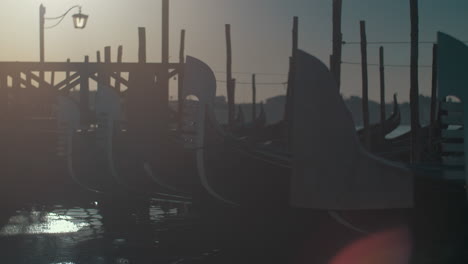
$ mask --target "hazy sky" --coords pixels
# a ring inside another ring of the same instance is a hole
[[[331,28],[332,0],[171,0],[170,33],[171,59],[177,61],[178,57],[180,29],[186,29],[186,53],[204,60],[215,70],[219,80],[225,80],[225,52],[224,23],[232,24],[233,71],[242,73],[233,75],[239,82],[250,82],[250,73],[258,73],[257,82],[278,83],[286,81],[291,44],[292,16],[299,16],[299,47],[313,54],[328,64],[331,47]],[[93,62],[96,51],[110,45],[115,59],[117,45],[124,45],[124,61],[136,61],[137,55],[138,26],[146,27],[147,37],[148,60],[154,62],[160,61],[161,0],[2,0],[0,11],[0,32],[2,37],[0,57],[1,61],[39,61],[39,6],[42,2],[47,8],[46,16],[52,17],[60,15],[73,5],[78,4],[83,6],[83,12],[90,16],[85,30],[74,30],[70,14],[58,27],[45,31],[45,47],[46,61],[65,61],[68,57],[73,61],[81,61],[84,55],[90,55]],[[366,20],[368,41],[410,41],[409,0],[343,0],[343,37],[345,41],[359,41],[359,20]],[[468,40],[468,0],[420,0],[420,41],[435,41],[437,31],[443,31],[463,40]],[[387,68],[387,99],[397,91],[401,100],[407,100],[409,93],[409,68]],[[360,95],[361,74],[359,65],[343,65],[342,82],[343,95]],[[385,45],[386,63],[409,65],[409,45]],[[286,92],[282,84],[258,86],[258,100]],[[343,61],[360,62],[360,50],[358,45],[345,45],[343,49]],[[369,66],[371,100],[378,98],[378,68]],[[420,68],[420,90],[424,95],[430,92],[430,68]],[[237,101],[249,101],[251,96],[250,85],[238,84],[236,92]],[[432,45],[420,45],[420,64],[427,65],[431,63]],[[378,45],[369,45],[369,63],[378,63]],[[218,83],[218,94],[225,94],[225,83]],[[260,73],[271,73],[280,75],[264,75]]]

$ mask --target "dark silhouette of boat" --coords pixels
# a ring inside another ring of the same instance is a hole
[[[93,125],[85,130],[81,129],[77,130],[69,144],[70,151],[69,174],[79,186],[90,192],[119,197],[135,197],[133,196],[158,198],[175,202],[189,202],[189,197],[169,188],[161,182],[153,182],[146,166],[144,156],[138,156],[138,150],[133,150],[123,119],[123,111],[120,95],[112,88],[105,86],[100,86],[96,95],[96,102],[95,113],[96,119]]]
[[[333,114],[333,106],[341,104],[345,107],[337,89],[333,89],[334,82],[328,70],[318,60],[303,52],[299,52],[300,57],[296,70],[298,70],[295,87],[300,86],[304,81],[300,79],[306,76],[320,76],[325,79],[324,83],[306,83],[304,87],[296,88],[296,90],[306,90],[310,93],[316,93],[310,86],[322,85],[321,89],[333,91],[337,97],[325,100],[322,95],[312,103],[300,101],[299,96],[304,100],[309,100],[314,95],[303,92],[295,92],[294,103],[294,124],[300,124],[305,127],[293,127],[293,139],[292,152],[288,150],[283,141],[274,139],[254,144],[225,131],[221,127],[214,118],[212,111],[207,110],[207,120],[204,133],[205,137],[205,145],[203,150],[203,161],[198,164],[201,170],[200,176],[210,194],[220,201],[247,206],[258,206],[285,207],[289,206],[291,197],[297,197],[291,184],[296,166],[300,166],[302,170],[316,168],[313,164],[319,163],[325,169],[320,173],[311,173],[309,177],[318,178],[318,182],[339,177],[345,179],[356,177],[355,182],[366,182],[365,177],[369,177],[374,171],[366,171],[364,163],[371,167],[381,176],[378,181],[374,180],[366,186],[354,186],[370,193],[367,206],[364,201],[352,201],[348,197],[339,199],[351,203],[343,205],[326,203],[315,208],[330,209],[360,207],[364,208],[396,206],[406,207],[411,205],[410,197],[411,191],[411,178],[408,171],[397,165],[389,163],[370,154],[361,148],[351,118],[347,120],[340,120],[342,113]],[[348,167],[332,164],[340,158],[331,158],[337,152],[341,152],[343,156],[362,157],[363,164],[354,166],[346,161]],[[391,205],[385,204],[377,194],[382,193],[379,189],[400,188],[392,198],[386,197]],[[312,152],[315,156],[307,158],[307,164],[296,165],[296,159],[302,160],[301,155],[310,155],[306,152]],[[344,124],[352,124],[352,131],[343,131]],[[352,190],[353,186],[348,186],[350,194],[358,193],[362,190]],[[344,138],[351,141],[349,148],[344,147]],[[309,116],[319,115],[318,120],[308,120]],[[341,168],[340,173],[335,174],[331,168]],[[309,151],[301,152],[300,144]],[[296,135],[296,131],[303,131],[304,134]],[[392,180],[392,173],[397,175],[393,178],[399,180]],[[321,201],[313,198],[319,205]],[[328,109],[330,113],[322,114]],[[298,116],[304,119],[299,121]],[[323,127],[322,124],[331,124]],[[327,173],[326,168],[331,171]],[[350,114],[346,109],[345,113]]]
[[[391,115],[382,123],[378,123],[374,124],[369,127],[370,133],[371,142],[373,143],[373,149],[379,149],[380,145],[385,144],[385,136],[389,134],[400,126],[401,120],[401,114],[400,109],[398,103],[396,93],[393,97],[393,110]],[[358,129],[358,135],[361,141],[364,141],[364,129]]]

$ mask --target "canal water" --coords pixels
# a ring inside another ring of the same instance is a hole
[[[448,200],[433,197],[433,201],[441,201],[420,209],[414,223],[408,223],[375,233],[361,234],[345,222],[346,218],[335,218],[324,212],[316,213],[313,218],[302,218],[285,211],[270,212],[256,211],[245,211],[229,208],[198,208],[192,204],[158,199],[131,199],[122,201],[118,198],[94,199],[88,196],[53,194],[42,200],[18,192],[19,198],[3,202],[0,218],[0,263],[11,264],[33,263],[42,264],[94,264],[159,263],[177,264],[190,263],[298,263],[356,264],[455,263],[468,263],[468,240],[466,208],[461,210],[447,206]]]
[[[111,263],[115,264],[136,263],[252,263],[284,263],[289,259],[286,225],[279,217],[269,217],[254,213],[241,212],[227,208],[214,210],[199,210],[189,203],[182,203],[157,199],[139,199],[123,201],[111,198],[100,200],[72,195],[68,196],[61,195],[48,195],[47,199],[21,198],[16,200],[4,201],[0,215],[0,263],[10,264],[23,263],[52,264]]]

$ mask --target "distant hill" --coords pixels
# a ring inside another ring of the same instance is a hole
[[[264,103],[264,107],[267,117],[267,123],[273,123],[283,119],[285,100],[285,96],[278,96],[267,99]],[[345,103],[352,114],[355,124],[359,126],[363,124],[362,113],[362,99],[357,96],[352,96],[345,99]],[[420,111],[420,121],[422,125],[429,123],[430,117],[430,97],[421,95],[419,99]],[[215,109],[216,109],[218,120],[225,123],[227,119],[227,105],[224,97],[218,97]],[[380,118],[380,104],[374,101],[369,101],[370,122],[374,123],[378,122]],[[400,103],[399,104],[402,117],[401,123],[404,125],[410,125],[410,107],[408,102]],[[237,104],[236,108],[241,107],[247,121],[251,120],[252,104],[245,103],[243,104]],[[386,103],[386,112],[387,116],[391,115],[393,108],[393,103]]]
[[[285,96],[281,95],[267,99],[263,104],[266,114],[268,123],[274,123],[282,119],[284,114]],[[355,124],[358,126],[362,125],[362,101],[360,97],[356,96],[345,98],[345,103],[352,114]],[[227,123],[227,104],[225,96],[217,96],[215,103],[215,110],[217,119],[222,123]],[[420,109],[420,119],[422,125],[429,123],[430,107],[430,97],[420,95],[419,99]],[[372,123],[377,123],[380,117],[380,104],[374,101],[369,101],[370,121]],[[406,125],[410,125],[410,109],[408,101],[400,104],[400,109],[402,116],[402,124]],[[236,104],[236,112],[241,107],[245,117],[246,122],[251,121],[252,106],[250,103]],[[386,111],[387,115],[390,115],[393,109],[393,103],[386,103]],[[94,105],[94,99],[95,93],[93,90],[90,94],[90,105]],[[76,92],[71,92],[72,96],[77,100],[79,100],[79,94]],[[170,104],[175,110],[176,108],[177,102],[171,101]],[[259,113],[260,107],[258,103],[257,108],[257,114]]]

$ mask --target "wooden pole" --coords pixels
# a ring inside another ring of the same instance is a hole
[[[50,84],[52,87],[55,85],[55,71],[51,71]],[[68,93],[69,90],[68,89],[64,92]]]
[[[123,51],[123,46],[121,45],[118,46],[117,55],[117,63],[122,63]],[[119,79],[116,79],[115,82],[115,88],[117,92],[120,92],[121,90],[121,83]],[[117,72],[117,76],[120,77],[121,77],[121,72]]]
[[[385,76],[384,55],[384,47],[381,46],[379,49],[379,60],[380,80],[380,121],[382,125],[382,129],[385,122],[386,117],[385,92]]]
[[[418,48],[419,40],[419,29],[418,0],[410,0],[410,7],[411,29],[411,59],[410,80],[411,84],[410,89],[410,99],[411,121],[411,162],[418,162],[420,159],[420,154],[419,131],[420,127],[419,112],[419,94],[418,71],[418,66],[419,52]]]
[[[436,122],[436,118],[437,98],[437,87],[438,77],[437,70],[438,70],[437,66],[438,60],[437,55],[437,51],[438,47],[436,43],[433,46],[433,50],[432,71],[432,76],[431,97],[431,106],[430,119],[431,127],[434,127]]]
[[[70,83],[70,79],[69,81],[70,75],[70,71],[66,71],[65,77],[67,81],[67,85],[71,84]],[[68,63],[66,64],[70,63],[70,59],[68,58],[66,62]],[[69,90],[67,89],[65,92],[68,94]],[[53,85],[52,82],[51,84]]]
[[[366,28],[365,21],[360,21],[361,46],[361,58],[362,64],[361,62],[362,70],[362,110],[363,114],[364,136],[364,144],[369,151],[371,148],[370,133],[369,129],[370,125],[369,118],[368,92],[368,86],[367,51],[367,47]]]
[[[27,84],[26,88],[32,88],[31,76],[32,75],[28,74],[26,76],[26,82]]]
[[[7,175],[9,172],[9,162],[8,155],[10,155],[10,150],[9,143],[11,139],[10,138],[9,128],[11,123],[9,122],[10,118],[8,118],[9,113],[8,100],[8,87],[7,76],[4,72],[0,72],[0,121],[2,125],[0,127],[0,148],[1,146],[0,155],[0,171],[1,175]]]
[[[107,64],[111,63],[111,48],[110,46],[106,46],[104,49],[104,62]],[[103,84],[109,87],[110,85],[110,76],[107,71],[106,71],[103,77]]]
[[[139,27],[138,30],[138,39],[139,43],[138,48],[138,62],[142,63],[146,63],[146,31],[144,27]]]
[[[162,62],[167,64],[169,61],[169,0],[162,0]]]
[[[292,57],[295,58],[296,58],[296,53],[298,49],[298,17],[296,16],[294,17],[293,18],[293,36]]]
[[[292,42],[292,54],[289,60],[289,65],[288,82],[286,96],[286,102],[284,114],[284,118],[286,125],[286,130],[285,134],[287,148],[290,150],[292,145],[292,134],[291,129],[292,131],[293,113],[292,115],[293,109],[293,99],[294,87],[295,73],[296,55],[298,48],[298,16],[293,17]]]
[[[44,42],[44,32],[45,18],[46,8],[41,4],[39,8],[39,24],[40,28],[39,32],[40,36],[40,62],[44,62],[45,61]],[[44,80],[44,73],[45,72],[41,71],[39,73],[40,76],[39,76],[41,80]],[[39,86],[40,88],[40,83]]]
[[[80,99],[79,103],[80,109],[80,122],[83,127],[88,127],[89,117],[89,74],[87,69],[87,65],[89,62],[89,57],[85,55],[84,62],[84,66],[81,70],[80,79]]]
[[[295,69],[294,69],[296,54],[298,47],[298,17],[293,17],[292,41],[292,51],[291,55],[290,60],[288,79],[288,85],[286,95],[286,102],[284,118],[287,122],[292,120],[291,119],[292,105],[292,100],[294,88]]]
[[[438,68],[437,69],[438,59],[437,51],[438,47],[437,44],[434,44],[433,47],[432,71],[431,97],[430,121],[430,125],[428,142],[429,149],[433,149],[432,147],[432,143],[435,135],[434,134],[436,127],[437,113],[437,88],[438,76],[437,72]]]
[[[110,63],[111,61],[111,48],[110,46],[106,46],[104,49],[104,62],[106,63]]]
[[[182,121],[184,105],[185,98],[183,96],[183,90],[184,82],[183,84],[184,74],[184,69],[185,68],[181,67],[178,75],[178,105],[179,121],[178,119],[179,129],[183,128],[182,127]],[[179,59],[179,63],[180,65],[184,65],[185,61],[185,30],[181,30],[180,35],[180,42]]]
[[[342,46],[342,34],[341,30],[342,12],[342,0],[333,0],[333,58],[333,62],[331,65],[332,73],[334,76],[338,87],[340,87],[341,77],[341,68]]]
[[[163,109],[168,109],[169,91],[169,0],[162,0],[162,62],[165,67],[161,73],[158,79],[159,87],[161,90],[161,97],[162,97],[161,101]]]
[[[254,122],[257,116],[256,111],[256,76],[254,73],[252,76],[252,122]]]
[[[0,74],[0,122],[2,122],[2,124],[6,124],[7,127],[9,125],[5,122],[7,122],[8,118],[7,119],[8,113],[8,86],[7,75],[3,72],[1,73]],[[4,136],[5,131],[5,125],[1,125],[3,126],[0,126],[0,131],[3,131],[0,135],[0,142],[2,142],[2,147],[4,146],[3,144],[7,142],[3,141],[6,140]],[[5,153],[5,151],[0,151],[1,153]]]
[[[235,118],[235,110],[234,91],[232,75],[232,58],[231,35],[231,29],[230,24],[226,24],[225,26],[226,48],[227,57],[226,66],[226,76],[227,90],[228,112],[228,123],[231,128],[234,126]]]

